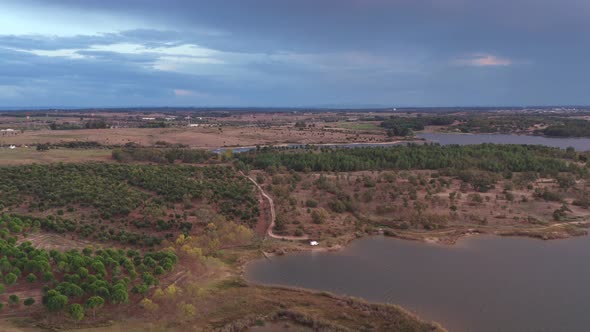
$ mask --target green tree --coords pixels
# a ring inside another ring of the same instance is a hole
[[[81,296],[85,293],[84,292],[81,287],[75,284],[68,282],[62,282],[57,288],[58,291],[63,294],[69,297],[77,297]]]
[[[125,286],[121,284],[117,284],[113,289],[113,291],[111,295],[111,302],[115,304],[128,302],[128,294],[126,286]]]
[[[24,300],[23,304],[26,306],[30,306],[34,304],[35,302],[36,301],[32,298],[28,298]]]
[[[66,306],[68,302],[68,298],[66,296],[55,290],[49,290],[47,294],[45,304],[49,311],[56,312],[63,310]]]
[[[36,280],[37,282],[37,276],[35,274],[31,273],[28,276],[27,274],[26,280],[31,283],[35,282]]]
[[[68,311],[71,318],[77,321],[79,321],[83,319],[84,317],[84,311],[83,307],[79,304],[76,303],[71,305],[70,306]]]
[[[11,285],[15,284],[17,280],[17,275],[11,272],[12,273],[9,273],[4,276],[4,280],[6,284]]]
[[[97,309],[101,308],[104,304],[104,300],[102,297],[98,296],[91,296],[85,303],[85,307],[92,310],[93,314],[93,318],[95,318],[95,314],[96,310]]]

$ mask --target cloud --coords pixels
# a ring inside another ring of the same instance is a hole
[[[313,52],[277,51],[269,52],[239,52],[225,51],[204,46],[181,39],[181,35],[169,31],[165,32],[144,30],[138,31],[134,30],[100,35],[67,37],[53,37],[48,41],[38,36],[0,36],[0,48],[34,55],[44,58],[60,58],[84,62],[99,61],[114,63],[122,63],[139,66],[143,69],[192,75],[208,75],[223,80],[282,80],[279,76],[271,77],[271,72],[284,72],[319,73],[337,75],[338,79],[361,72],[365,75],[389,75],[397,73],[419,72],[422,67],[423,57],[419,53],[374,54],[365,51]]]
[[[220,53],[220,52],[193,44],[177,44],[175,41],[161,42],[157,45],[150,45],[138,43],[126,42],[119,41],[114,43],[101,43],[85,45],[78,48],[61,48],[56,45],[52,49],[42,48],[40,49],[29,46],[24,48],[12,47],[5,47],[5,48],[16,51],[34,54],[39,56],[56,57],[65,57],[73,59],[78,59],[83,58],[92,54],[97,55],[103,52],[113,54],[144,55],[151,55],[155,57],[166,56],[171,57],[199,59],[208,59]],[[0,47],[4,46],[0,44]]]
[[[294,105],[355,103],[360,104],[390,103],[399,105],[532,104],[565,102],[589,103],[587,78],[582,74],[590,71],[590,46],[580,42],[590,33],[590,22],[585,15],[590,9],[588,0],[368,0],[309,0],[287,1],[266,0],[242,1],[156,0],[51,0],[1,0],[0,5],[0,78],[2,103],[97,105],[180,105],[238,103],[242,105]],[[191,95],[176,95],[175,90],[192,91]]]
[[[123,15],[116,13],[99,10],[91,11],[71,7],[57,6],[51,3],[28,5],[23,1],[4,0],[0,5],[0,30],[4,34],[10,35],[41,34],[48,36],[61,36],[92,35],[96,34],[149,27],[148,23],[129,15]],[[152,22],[151,27],[155,26]]]
[[[515,63],[513,60],[506,58],[490,54],[476,53],[478,54],[472,54],[452,60],[452,64],[466,66],[487,67],[502,66],[510,66]]]
[[[72,59],[82,59],[86,57],[86,56],[77,52],[83,51],[79,49],[65,49],[49,50],[35,49],[31,50],[11,49],[18,52],[24,52],[32,54],[39,56],[52,57],[62,57]]]
[[[192,96],[194,93],[193,91],[184,89],[175,89],[174,92],[175,96],[182,97],[188,96]]]

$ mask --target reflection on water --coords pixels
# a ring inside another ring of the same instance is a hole
[[[542,145],[562,148],[573,147],[578,151],[590,151],[590,138],[551,138],[539,136],[510,135],[502,134],[460,134],[438,133],[419,133],[416,136],[429,142],[434,142],[443,145],[455,144],[462,145],[480,144],[484,143],[507,144],[519,144]],[[325,144],[315,145],[293,144],[280,145],[275,147],[292,148],[321,147],[344,148],[381,147],[389,147],[407,144],[407,142],[392,142],[390,143],[362,143],[340,144]],[[217,148],[211,151],[218,154],[230,149],[235,153],[241,153],[257,149],[251,145],[250,147]]]
[[[247,267],[246,278],[258,283],[286,285],[321,290],[364,298],[371,301],[397,303],[428,320],[438,321],[451,331],[589,331],[590,317],[586,312],[590,305],[590,237],[553,241],[545,241],[523,238],[478,237],[462,240],[455,246],[442,246],[380,237],[368,238],[356,241],[343,251],[335,253],[303,253],[254,262]]]
[[[513,135],[503,134],[460,134],[438,133],[421,133],[416,136],[425,139],[428,141],[439,143],[443,145],[453,144],[464,145],[488,143],[503,144],[519,144],[542,145],[553,147],[558,147],[564,149],[568,147],[573,147],[578,151],[590,151],[590,138],[554,138],[538,136]]]

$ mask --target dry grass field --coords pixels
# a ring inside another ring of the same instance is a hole
[[[38,163],[42,164],[60,162],[74,162],[97,161],[107,161],[111,160],[111,151],[107,149],[53,149],[46,151],[38,151],[33,147],[24,148],[23,146],[15,149],[4,148],[0,148],[0,166],[15,165]]]
[[[150,146],[163,141],[174,144],[183,144],[195,148],[209,148],[288,144],[315,144],[338,143],[367,142],[386,142],[386,136],[379,132],[359,133],[347,129],[327,128],[321,127],[304,129],[300,130],[291,126],[277,126],[268,128],[250,127],[224,126],[225,127],[139,128],[98,129],[66,130],[45,130],[27,131],[13,135],[0,137],[0,145],[5,146],[12,144],[19,145],[27,145],[47,143],[57,143],[79,141],[91,141],[98,142],[104,145],[123,145],[129,143],[134,143],[144,146]]]

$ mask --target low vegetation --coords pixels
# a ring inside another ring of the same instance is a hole
[[[424,145],[387,148],[373,148],[267,151],[262,150],[238,156],[241,163],[252,168],[256,178],[274,198],[277,208],[276,233],[284,235],[300,236],[304,234],[316,239],[327,240],[329,245],[345,242],[358,234],[373,233],[379,228],[392,235],[411,231],[434,232],[446,230],[477,229],[482,232],[491,232],[501,229],[536,227],[557,222],[584,220],[589,205],[587,185],[588,173],[587,154],[537,146],[503,146],[499,145],[453,146]]]

